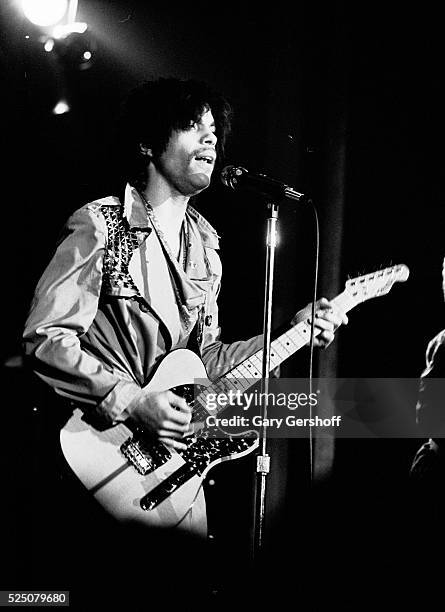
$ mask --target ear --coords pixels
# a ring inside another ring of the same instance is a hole
[[[148,146],[141,143],[140,142],[139,147],[140,153],[144,156],[152,157],[152,149],[148,147]]]

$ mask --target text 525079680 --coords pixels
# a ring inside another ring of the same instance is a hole
[[[0,591],[0,606],[69,606],[69,591]]]

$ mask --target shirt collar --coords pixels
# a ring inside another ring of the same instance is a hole
[[[127,221],[131,229],[137,229],[145,231],[151,231],[149,224],[147,212],[145,204],[142,199],[137,190],[128,183],[125,188],[124,203],[123,214]]]
[[[215,249],[219,249],[219,236],[216,231],[204,217],[199,213],[189,204],[187,210],[187,214],[196,224],[200,233],[203,245]]]
[[[136,189],[128,183],[125,188],[124,203],[123,213],[128,222],[131,229],[137,229],[150,232],[151,228],[149,222],[146,206],[142,198]],[[187,207],[186,216],[194,222],[195,222],[202,239],[203,245],[215,249],[219,249],[219,237],[216,231],[206,219],[189,204]]]

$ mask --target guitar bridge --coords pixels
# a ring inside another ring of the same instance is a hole
[[[134,436],[129,438],[121,445],[120,450],[124,456],[133,466],[140,475],[145,475],[153,471],[170,459],[171,455],[167,448],[162,443],[156,442],[151,442],[145,438],[143,432],[138,431]]]

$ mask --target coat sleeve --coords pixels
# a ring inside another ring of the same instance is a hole
[[[60,395],[75,401],[85,408],[96,409],[97,413],[113,423],[140,391],[138,384],[120,379],[105,368],[102,362],[82,349],[80,339],[90,326],[96,316],[102,281],[102,265],[107,236],[106,222],[101,214],[97,212],[93,205],[79,210],[68,220],[54,255],[37,285],[24,332],[23,341],[25,356],[33,371]]]

